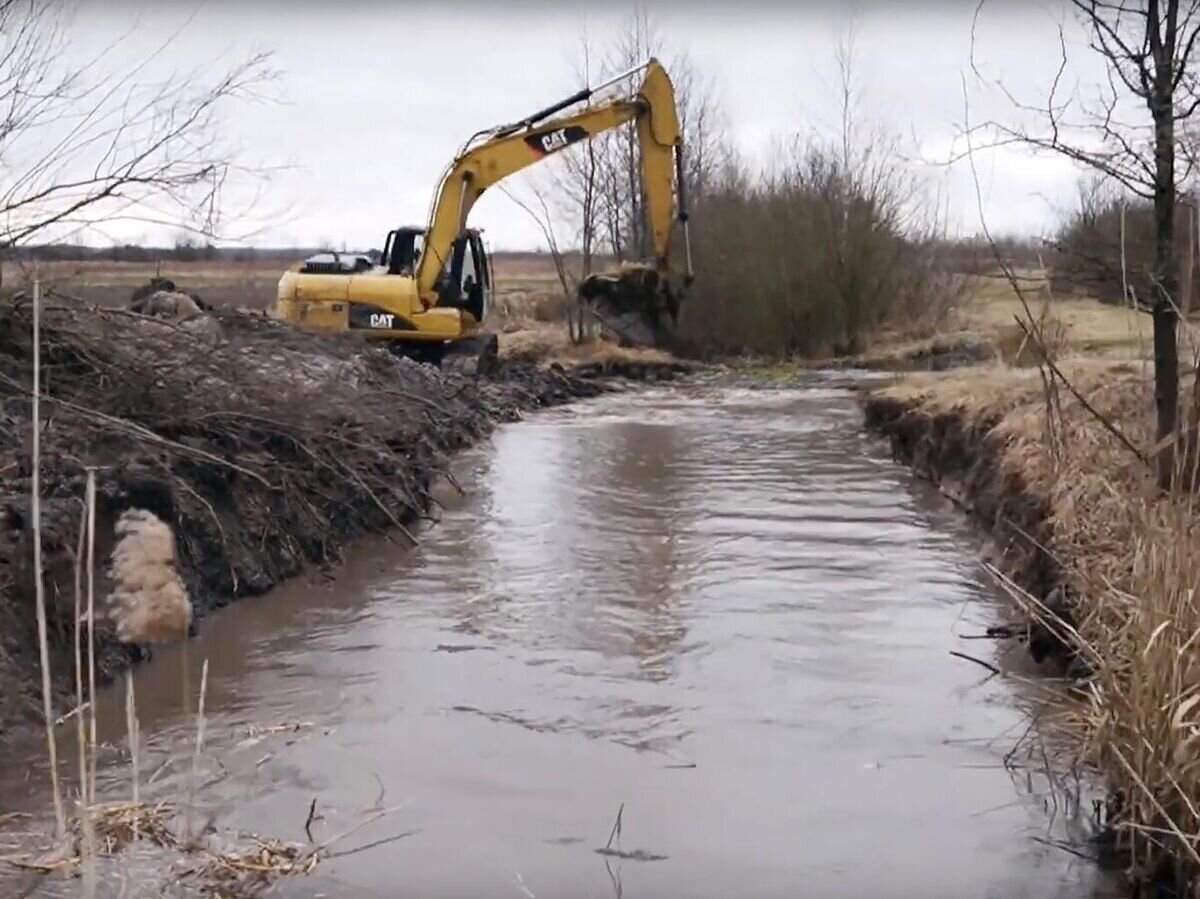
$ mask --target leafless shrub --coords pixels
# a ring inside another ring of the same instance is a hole
[[[870,148],[848,161],[836,149],[815,140],[796,139],[782,147],[783,164],[760,179],[735,168],[696,205],[693,229],[696,281],[687,303],[681,327],[685,340],[704,351],[722,353],[810,354],[823,352],[854,353],[864,349],[872,333],[886,325],[922,319],[935,324],[963,290],[962,278],[951,271],[939,253],[946,247],[935,227],[922,227],[912,210],[921,200],[917,184],[889,157]]]
[[[854,24],[835,47],[834,59],[839,79],[840,126],[835,134],[805,133],[780,142],[770,155],[777,161],[767,172],[751,173],[723,141],[708,156],[720,164],[695,197],[692,230],[696,278],[685,307],[681,331],[684,344],[704,353],[852,354],[864,351],[872,334],[886,325],[929,333],[964,292],[966,280],[952,269],[956,249],[946,240],[936,197],[903,161],[899,138],[879,128],[864,126],[858,114],[863,91],[856,74]]]

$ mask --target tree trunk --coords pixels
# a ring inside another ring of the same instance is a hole
[[[1157,34],[1152,33],[1151,42],[1155,57],[1154,85],[1150,105],[1155,127],[1155,163],[1154,198],[1156,251],[1155,256],[1155,292],[1152,315],[1155,375],[1156,438],[1160,444],[1174,437],[1177,431],[1178,393],[1177,306],[1179,281],[1174,239],[1176,193],[1174,161],[1175,153],[1175,122],[1173,96],[1175,31],[1177,24],[1177,0],[1168,0],[1163,40],[1155,40]],[[1158,456],[1158,479],[1160,487],[1167,490],[1171,485],[1175,459],[1174,445],[1170,442]],[[1158,2],[1151,0],[1149,22],[1153,32],[1158,33]]]

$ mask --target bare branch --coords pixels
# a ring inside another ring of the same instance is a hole
[[[234,152],[222,144],[218,118],[229,101],[263,100],[262,89],[275,78],[269,53],[254,54],[208,83],[196,73],[161,81],[146,79],[149,64],[163,55],[187,26],[187,22],[149,54],[122,70],[105,71],[120,38],[96,56],[78,61],[67,38],[67,20],[53,0],[9,0],[0,5],[0,187],[0,249],[61,234],[84,219],[95,222],[129,211],[151,218],[171,216],[216,238],[222,198],[233,177],[257,174],[235,163]]]

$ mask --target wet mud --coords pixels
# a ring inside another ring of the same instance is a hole
[[[1019,473],[1001,465],[1005,447],[1003,439],[993,431],[999,420],[982,419],[972,424],[953,411],[929,413],[917,401],[864,391],[862,398],[866,427],[888,438],[895,457],[912,467],[917,475],[943,487],[989,536],[995,549],[992,561],[1019,586],[1044,602],[1048,610],[1069,624],[1071,620],[1070,583],[1050,551],[1049,499],[1028,488]],[[1034,660],[1061,674],[1073,673],[1076,661],[1058,633],[1036,622],[1025,622],[1021,634]]]

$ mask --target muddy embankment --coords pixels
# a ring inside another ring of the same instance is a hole
[[[336,562],[343,546],[366,533],[387,533],[403,544],[419,519],[437,517],[430,488],[457,450],[531,410],[597,395],[620,379],[672,378],[684,368],[675,363],[591,366],[576,370],[509,361],[485,378],[438,371],[347,338],[303,333],[261,316],[211,310],[188,321],[119,310],[84,309],[51,298],[45,304],[41,330],[41,526],[52,668],[61,698],[72,677],[75,548],[79,539],[86,469],[97,470],[97,559],[104,560],[112,546],[112,524],[123,509],[137,507],[151,511],[174,527],[180,569],[197,617],[241,597],[259,594],[308,568]],[[0,734],[40,713],[31,516],[32,309],[27,299],[0,304],[0,683]],[[106,680],[146,652],[117,643],[110,623],[102,620],[96,631],[99,676]],[[100,576],[101,605],[108,583]]]
[[[1076,357],[1058,362],[1056,379],[1045,379],[1039,370],[993,365],[940,374],[913,374],[863,395],[866,424],[889,438],[896,454],[968,510],[996,540],[994,565],[1020,589],[1009,589],[1018,609],[1035,623],[1010,629],[1028,636],[1031,652],[1080,689],[1056,693],[1060,713],[1038,720],[1070,754],[1070,766],[1082,764],[1098,774],[1107,791],[1102,822],[1098,811],[1094,837],[1081,851],[1124,864],[1132,884],[1172,887],[1166,895],[1193,895],[1200,863],[1194,847],[1200,819],[1194,797],[1200,794],[1200,768],[1195,763],[1195,741],[1200,734],[1196,697],[1200,687],[1200,661],[1195,654],[1200,612],[1194,601],[1200,528],[1194,492],[1194,457],[1181,454],[1174,488],[1162,491],[1151,448],[1154,444],[1154,386],[1138,363]]]
[[[1027,481],[1022,472],[1005,463],[1006,437],[996,429],[1003,416],[998,413],[971,419],[962,409],[927,409],[919,395],[897,395],[882,391],[865,391],[862,398],[866,426],[888,438],[895,456],[912,467],[916,474],[938,485],[943,493],[971,516],[991,538],[993,547],[989,561],[1031,595],[1042,600],[1050,610],[1069,622],[1071,613],[1063,597],[1070,593],[1067,579],[1056,557],[1047,549],[1052,545],[1051,499]],[[1052,630],[1032,621],[1018,631],[1019,638],[1027,640],[1032,658],[1063,670],[1071,663],[1067,646]]]

